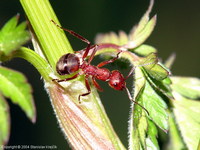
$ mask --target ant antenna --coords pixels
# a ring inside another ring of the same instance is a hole
[[[128,79],[135,70],[136,67],[140,67],[148,65],[153,64],[158,61],[156,60],[155,62],[151,62],[139,65],[135,66],[133,66],[129,73],[125,78],[125,80]],[[149,113],[147,109],[142,106],[142,105],[135,101],[133,99],[131,96],[131,95],[127,87],[125,86],[126,91],[130,100],[134,103],[138,105],[146,111],[149,116]]]
[[[133,99],[131,96],[131,95],[127,87],[125,86],[126,91],[130,100],[134,103],[138,105],[147,112],[147,113],[149,117],[149,113],[147,109],[142,106],[142,105],[135,101]]]

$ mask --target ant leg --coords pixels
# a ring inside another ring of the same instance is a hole
[[[56,23],[55,21],[51,20],[52,24],[53,23],[58,27],[65,31],[66,31],[72,35],[86,43],[87,43],[87,45],[84,55],[83,56],[83,60],[86,56],[87,57],[88,54],[90,49],[92,48],[90,48],[91,44],[90,41],[89,41],[85,38],[77,33],[71,30],[64,28]]]
[[[149,114],[149,113],[147,109],[142,106],[142,105],[135,101],[133,99],[131,96],[131,95],[127,87],[126,86],[124,87],[127,93],[130,100],[134,103],[138,105],[147,112],[148,116]]]
[[[128,79],[135,70],[136,67],[134,65],[133,68],[129,71],[128,75],[124,78],[125,80]]]
[[[97,51],[98,45],[94,45],[94,47],[91,55],[90,56],[89,61],[88,59],[88,64],[90,64],[94,57]]]
[[[79,105],[81,103],[80,98],[82,96],[86,96],[90,94],[91,92],[90,86],[89,83],[89,79],[87,75],[85,78],[85,84],[88,91],[89,92],[79,95],[78,99],[79,101]]]
[[[88,41],[87,45],[88,44],[86,48],[82,58],[83,58],[84,61],[84,57],[85,59],[88,55],[90,49],[91,49],[90,45],[91,45],[89,41]]]
[[[77,78],[79,74],[77,74],[69,78],[63,79],[59,80],[61,79],[53,79],[52,81],[62,82],[71,80]]]
[[[71,30],[64,28],[56,23],[56,22],[51,19],[52,24],[53,23],[58,27],[65,31],[66,31],[77,38],[81,40],[89,45],[90,45],[90,41],[89,41],[85,38],[77,33]]]
[[[102,92],[103,90],[97,82],[94,77],[92,79],[93,83],[98,90]]]
[[[123,51],[119,51],[121,52],[117,53],[117,56],[110,60],[104,61],[98,64],[97,67],[101,67],[105,65],[113,62],[119,58],[119,54]]]

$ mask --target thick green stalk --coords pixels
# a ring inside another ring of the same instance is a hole
[[[59,22],[48,0],[20,0],[21,3],[30,22],[31,26],[32,26],[35,33],[41,46],[43,53],[50,64],[54,69],[56,64],[56,63],[60,56],[68,52],[68,53],[72,52],[72,49],[63,31],[64,30],[61,30],[51,22],[51,19],[55,21],[55,22],[59,24]]]
[[[25,47],[21,47],[20,49],[15,52],[13,56],[15,57],[19,57],[24,59],[31,63],[38,71],[45,80],[48,81],[52,79],[50,77],[49,79],[49,75],[52,71],[51,68],[47,62],[40,56],[32,50]]]

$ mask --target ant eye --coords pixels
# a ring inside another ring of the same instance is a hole
[[[77,71],[78,71],[80,63],[79,64],[79,59],[75,54],[71,54],[69,53],[64,55],[59,59],[58,63],[57,61],[56,69],[58,73],[58,74],[63,75],[65,75],[73,73]]]

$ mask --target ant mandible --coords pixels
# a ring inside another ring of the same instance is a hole
[[[55,21],[51,20],[55,25],[65,31],[66,31],[72,35],[86,43],[87,43],[87,47],[86,47],[82,57],[80,58],[77,53],[68,53],[61,56],[56,65],[56,70],[59,75],[68,75],[77,72],[80,68],[81,70],[73,76],[69,78],[61,79],[53,79],[53,81],[61,82],[66,81],[68,81],[76,78],[80,75],[84,75],[85,77],[85,83],[87,90],[87,92],[79,95],[78,99],[80,104],[81,102],[80,100],[81,96],[86,96],[90,94],[91,90],[89,82],[89,77],[91,76],[92,77],[92,81],[94,85],[99,91],[103,91],[103,90],[97,82],[96,79],[108,82],[109,86],[114,89],[117,90],[121,91],[125,89],[127,93],[130,100],[141,107],[149,114],[147,110],[141,105],[132,99],[131,95],[127,87],[126,88],[126,84],[125,80],[130,77],[134,70],[134,67],[125,78],[118,70],[114,70],[110,72],[107,68],[100,68],[102,67],[113,62],[118,59],[120,54],[122,51],[120,50],[114,58],[110,60],[104,61],[98,64],[97,66],[91,65],[91,61],[92,61],[98,48],[98,45],[91,45],[90,41],[87,40],[87,39],[71,30],[62,27],[58,25]],[[88,56],[90,50],[92,50],[91,54],[88,59],[88,61],[86,61],[86,57]]]

